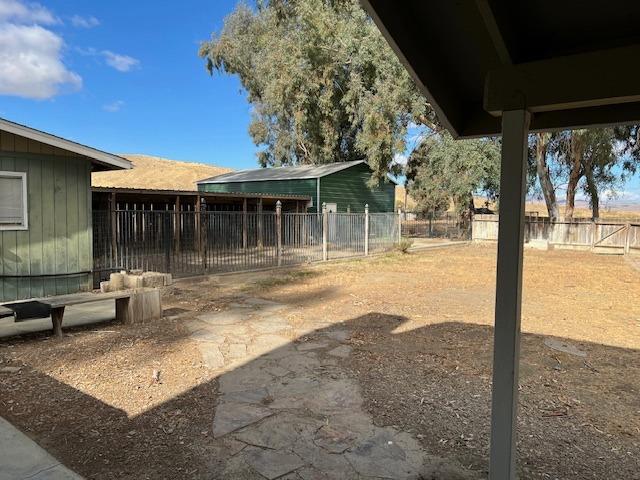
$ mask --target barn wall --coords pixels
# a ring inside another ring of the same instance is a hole
[[[371,177],[371,170],[366,164],[359,164],[349,168],[323,177],[320,181],[321,202],[336,203],[338,212],[346,212],[348,208],[353,212],[363,212],[365,205],[369,205],[370,212],[394,212],[395,186],[392,182],[388,181],[372,188],[368,184]]]
[[[6,301],[48,295],[71,293],[86,289],[90,286],[90,274],[78,272],[89,272],[92,268],[92,248],[90,179],[91,163],[84,157],[4,132],[0,132],[0,171],[27,172],[28,208],[28,231],[0,231],[0,301]]]

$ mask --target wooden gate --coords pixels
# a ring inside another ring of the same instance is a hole
[[[598,223],[594,224],[593,243],[593,251],[597,253],[624,254],[627,248],[630,229],[630,224],[621,225],[617,224]]]

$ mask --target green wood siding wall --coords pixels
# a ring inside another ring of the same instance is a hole
[[[346,212],[349,206],[351,212],[363,212],[365,204],[369,205],[370,212],[394,212],[395,186],[390,180],[375,187],[369,187],[368,182],[371,177],[371,170],[366,164],[359,164],[347,169],[322,177],[320,181],[320,188],[321,202],[336,203],[338,212]]]
[[[302,179],[300,180],[279,180],[265,181],[243,182],[235,182],[215,184],[202,184],[198,185],[198,189],[205,192],[230,193],[228,192],[257,193],[280,194],[302,195],[309,196],[313,199],[314,208],[311,208],[307,211],[315,212],[315,207],[317,191],[316,183],[316,179]]]
[[[370,212],[393,212],[395,199],[395,184],[389,181],[383,183],[378,186],[371,187],[367,184],[371,176],[371,169],[365,164],[360,164],[320,178],[320,203],[336,203],[339,212],[346,212],[349,206],[351,212],[363,212],[365,204],[369,204]],[[213,192],[231,192],[309,195],[313,200],[313,207],[309,208],[308,212],[316,212],[317,185],[315,179],[287,180],[260,181],[248,182],[234,182],[215,184],[202,184],[198,186],[200,191]]]
[[[92,243],[90,177],[91,164],[88,159],[5,132],[0,132],[0,171],[27,172],[28,204],[28,230],[20,231],[0,230],[0,301],[7,301],[42,296],[72,293],[90,288],[90,274],[68,276],[60,275],[92,271]]]

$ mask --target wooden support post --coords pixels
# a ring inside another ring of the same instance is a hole
[[[522,278],[524,227],[524,210],[526,190],[527,150],[527,141],[530,113],[525,110],[505,111],[502,118],[502,145],[499,224],[495,316],[490,464],[489,480],[516,480],[516,427],[518,395]]]
[[[248,232],[247,211],[248,207],[247,204],[247,200],[246,196],[243,200],[243,205],[242,228],[242,248],[247,250],[248,238]]]
[[[279,199],[276,204],[276,228],[277,250],[277,265],[281,267],[282,259],[282,222],[281,215],[282,205]]]
[[[397,240],[397,241],[399,245],[402,239],[402,210],[398,208],[398,220],[397,229],[398,227]]]
[[[181,240],[181,196],[176,196],[175,206],[174,221],[175,245],[175,252],[178,253],[180,252],[181,244],[180,246]]]
[[[626,227],[625,243],[624,250],[624,254],[628,254],[630,253],[631,235],[631,224],[627,223],[625,229]]]
[[[257,201],[257,245],[260,250],[263,246],[263,203],[262,198],[258,198]]]
[[[51,314],[53,331],[53,335],[61,338],[63,336],[62,329],[62,325],[65,308],[64,305],[60,307],[56,307],[51,309]]]
[[[116,196],[115,192],[111,192],[109,196],[110,225],[111,246],[112,266],[116,264],[117,252],[117,209]]]
[[[364,229],[364,252],[365,256],[369,255],[369,206],[367,203],[365,206]]]
[[[328,259],[328,214],[327,210],[326,203],[322,203],[322,241],[323,261],[327,261]]]

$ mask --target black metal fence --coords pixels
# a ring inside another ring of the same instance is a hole
[[[110,273],[122,270],[137,270],[166,272],[178,277],[205,274],[247,270],[305,263],[366,254],[392,248],[398,239],[398,214],[306,213],[252,212],[116,210],[112,211],[93,211],[94,285],[108,278]]]
[[[467,218],[462,218],[455,213],[447,212],[441,214],[427,213],[420,213],[402,212],[402,236],[413,238],[436,238],[467,239],[471,239],[471,223]]]

